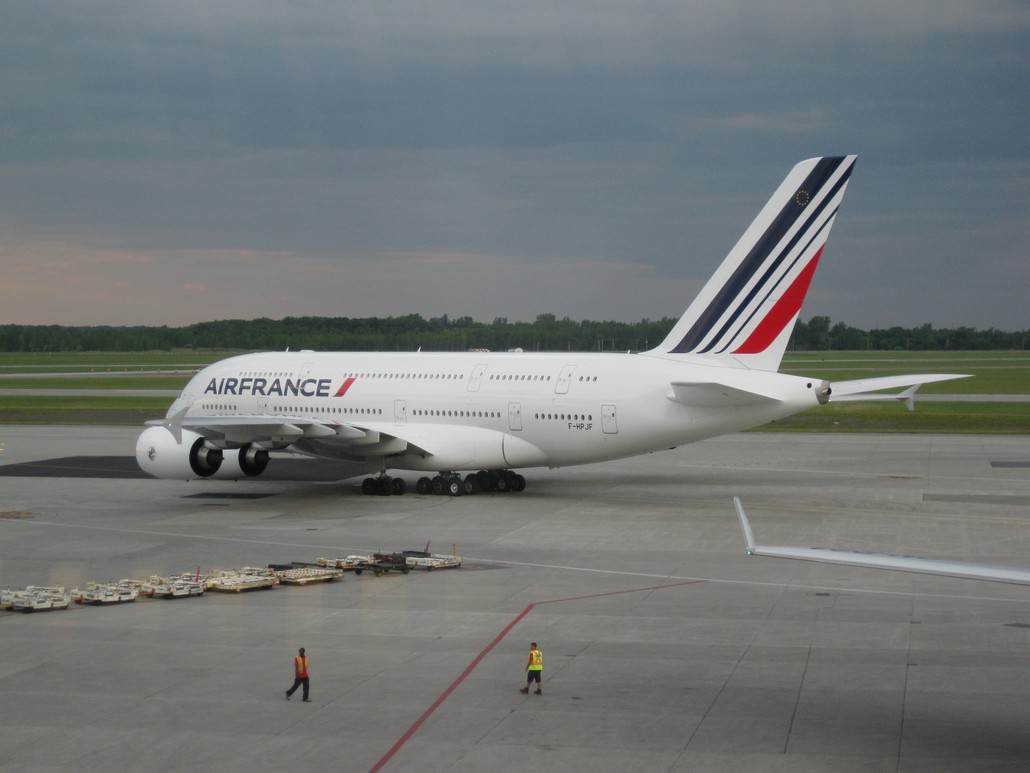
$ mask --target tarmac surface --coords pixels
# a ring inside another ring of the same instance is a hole
[[[1025,771],[1030,757],[1030,588],[746,556],[731,499],[741,496],[759,542],[879,551],[1027,567],[1030,563],[1030,438],[997,436],[741,434],[621,462],[527,473],[526,492],[455,497],[367,497],[350,481],[173,482],[116,474],[127,465],[87,461],[131,457],[138,428],[0,427],[0,586],[51,585],[296,561],[374,551],[430,548],[465,557],[463,569],[353,576],[329,584],[175,600],[29,614],[0,612],[0,769],[24,771],[370,770],[397,771]],[[295,652],[302,645],[310,657],[312,703],[285,700]],[[519,694],[531,640],[544,652],[544,695]],[[86,473],[66,476],[52,460],[77,459]]]

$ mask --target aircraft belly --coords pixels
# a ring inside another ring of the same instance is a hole
[[[575,429],[575,425],[562,437],[552,437],[539,441],[540,446],[546,448],[547,465],[554,467],[569,466],[606,461],[659,451],[698,440],[702,438],[683,406],[678,406],[672,411],[666,410],[663,404],[663,412],[655,413],[620,409],[617,432],[604,432],[601,422],[595,422],[588,432]]]
[[[506,467],[532,467],[545,466],[549,463],[547,454],[537,446],[523,439],[509,434],[505,434],[502,446],[502,451]]]
[[[309,455],[324,458],[351,461],[361,461],[364,457],[364,453],[355,453],[353,449],[335,442],[316,439],[301,439],[290,446],[290,450]]]

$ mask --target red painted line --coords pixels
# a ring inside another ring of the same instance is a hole
[[[395,755],[418,729],[466,678],[496,645],[534,608],[535,604],[530,604],[513,620],[504,629],[487,647],[483,649],[467,668],[415,722],[382,758],[370,769],[370,773],[376,773]]]
[[[531,603],[502,630],[476,657],[454,681],[412,725],[370,770],[369,773],[378,773],[408,741],[422,725],[461,684],[479,664],[507,635],[513,628],[537,606],[547,604],[596,598],[672,588],[701,583],[706,580],[692,580],[671,584],[555,599]]]
[[[596,598],[665,589],[701,583],[707,581],[699,579],[670,584],[661,585],[601,593],[536,602],[536,605],[539,605]]]

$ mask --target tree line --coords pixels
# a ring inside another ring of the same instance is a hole
[[[0,352],[113,351],[139,351],[189,349],[275,350],[298,349],[353,351],[464,351],[472,349],[542,351],[642,351],[660,344],[677,319],[643,320],[632,323],[609,321],[576,321],[543,313],[531,322],[512,322],[500,317],[486,324],[466,316],[452,319],[446,315],[426,320],[419,315],[381,318],[311,317],[289,317],[282,319],[226,320],[197,323],[182,327],[112,326],[0,325]],[[981,330],[969,327],[935,328],[928,323],[916,328],[894,327],[864,331],[821,315],[796,323],[788,348],[792,351],[843,350],[1022,350],[1030,348],[1030,330],[1007,332],[992,328]]]

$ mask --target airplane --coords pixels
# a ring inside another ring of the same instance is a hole
[[[294,351],[244,354],[203,367],[189,382],[161,420],[150,421],[135,445],[138,465],[154,477],[174,479],[246,479],[262,474],[274,451],[358,463],[369,475],[361,485],[366,494],[404,494],[408,484],[388,471],[424,472],[415,485],[418,492],[457,495],[486,491],[522,491],[527,482],[517,469],[587,464],[649,453],[761,425],[837,400],[898,399],[911,410],[914,392],[921,384],[965,377],[953,374],[895,376],[834,383],[776,372],[851,176],[856,155],[807,159],[793,168],[660,345],[638,353],[383,353]],[[885,394],[880,390],[907,387],[901,394]]]
[[[825,548],[785,546],[761,546],[756,544],[750,524],[739,498],[734,496],[734,502],[745,541],[747,555],[764,556],[917,573],[1022,585],[1030,585],[1030,570],[1021,568],[909,556],[903,556]]]

